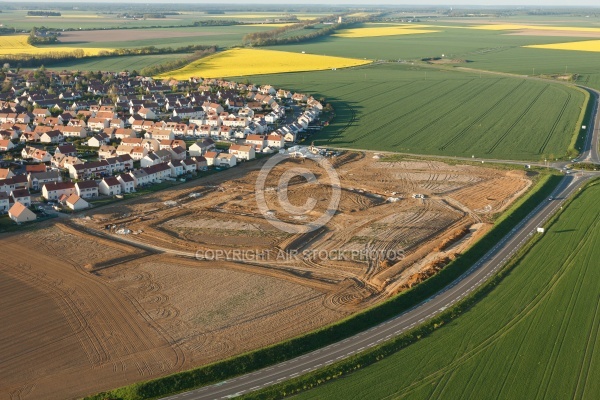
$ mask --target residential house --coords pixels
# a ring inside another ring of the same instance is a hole
[[[110,174],[110,167],[109,163],[105,160],[101,160],[97,161],[93,161],[75,165],[69,167],[69,174],[71,178],[80,180],[83,179]]]
[[[117,156],[117,149],[110,145],[101,145],[98,151],[98,155],[100,159],[104,159],[112,157]],[[131,148],[126,148],[130,150],[126,153],[129,154]]]
[[[124,128],[125,124],[123,120],[118,118],[116,118],[109,121],[109,125],[111,128],[122,129]]]
[[[113,177],[106,177],[99,183],[99,193],[105,195],[109,196],[120,195],[121,193],[121,183],[117,178]]]
[[[90,118],[87,123],[88,128],[95,131],[100,131],[108,127],[109,125],[109,121],[103,118]]]
[[[19,175],[16,175],[13,177],[11,179],[14,185],[15,190],[16,189],[22,189],[27,188],[29,187],[28,176],[23,174]]]
[[[40,190],[44,184],[54,182],[61,182],[62,178],[60,172],[56,170],[50,170],[52,171],[38,172],[33,172],[28,174],[27,178],[28,182],[28,186],[33,190]]]
[[[237,160],[236,156],[234,154],[220,153],[216,158],[215,162],[217,166],[233,167],[236,166]]]
[[[106,133],[102,132],[100,132],[91,137],[88,141],[87,145],[91,147],[100,147],[109,143],[110,142],[110,138]]]
[[[208,138],[202,141],[198,141],[192,145],[190,146],[189,151],[190,156],[201,156],[208,151],[216,149],[215,148],[215,143],[212,139]]]
[[[208,151],[202,156],[204,156],[207,162],[207,166],[209,166],[218,165],[216,160],[218,155],[218,153],[214,151]]]
[[[37,216],[34,213],[21,203],[17,202],[9,209],[8,213],[10,218],[17,223],[22,223],[36,220]]]
[[[28,207],[32,206],[31,205],[31,198],[30,193],[28,189],[15,189],[10,193],[10,197],[12,198],[14,202],[19,202],[25,206]]]
[[[73,194],[69,196],[65,202],[65,205],[70,209],[74,211],[77,211],[85,209],[89,207],[89,203],[78,195],[77,194]]]
[[[131,129],[117,128],[114,134],[116,140],[117,139],[122,140],[126,138],[136,138],[136,133]]]
[[[98,186],[97,182],[93,180],[87,181],[81,181],[76,183],[75,186],[77,195],[83,198],[90,198],[97,197],[99,193]]]
[[[61,169],[68,169],[70,165],[82,164],[83,162],[77,157],[70,156],[66,156],[61,154],[56,154],[52,156],[51,164],[52,166]],[[30,171],[33,172],[45,172],[43,171]],[[44,164],[39,164],[42,165]]]
[[[267,135],[266,138],[266,146],[273,148],[283,148],[285,145],[285,139],[283,136],[279,135]]]
[[[287,132],[284,136],[284,140],[291,143],[295,142],[297,137],[295,132]]]
[[[143,118],[147,120],[155,120],[157,117],[154,111],[153,110],[148,108],[143,107],[139,109],[137,113],[138,114]]]
[[[42,187],[42,197],[49,201],[54,201],[59,199],[63,195],[69,196],[76,192],[75,185],[71,182],[54,182],[46,184]]]
[[[168,163],[168,164],[171,170],[171,177],[177,177],[182,175],[185,174],[185,169],[181,161],[182,160],[173,160]]]
[[[171,174],[171,169],[167,162],[157,164],[143,169],[148,176],[149,182],[160,182],[166,178],[169,178]]]
[[[31,165],[26,165],[25,168],[26,173],[35,172],[45,172],[47,169],[45,165],[43,164],[29,164]]]
[[[168,149],[177,147],[181,147],[186,150],[187,146],[184,140],[161,140],[159,144],[159,148],[160,150],[164,149]]]
[[[146,147],[138,146],[139,147],[135,147],[131,150],[130,155],[133,160],[140,160],[148,154],[148,151]],[[119,154],[122,155],[127,155],[125,154]]]
[[[252,134],[247,136],[246,140],[246,144],[253,145],[259,150],[266,146],[266,140],[264,136],[260,135],[254,135]]]
[[[212,103],[206,102],[203,104],[203,108],[205,112],[214,112],[217,114],[219,114],[223,112],[224,111],[223,107],[220,104],[216,103]]]
[[[32,147],[27,146],[22,150],[21,155],[23,159],[31,159],[35,162],[42,163],[50,162],[52,158],[51,154],[49,152]]]
[[[0,168],[0,180],[9,179],[15,176],[13,172],[10,169],[6,168]]]
[[[73,156],[73,157],[77,156],[77,152],[76,147],[72,144],[64,144],[57,146],[57,147],[54,154],[61,154],[67,156]]]
[[[151,181],[150,177],[148,175],[144,169],[139,169],[137,170],[132,171],[127,175],[131,176],[134,181],[135,188],[136,187],[146,185],[150,183]]]
[[[0,152],[4,152],[12,150],[15,146],[11,140],[0,140]]]
[[[20,137],[19,139],[21,143],[30,142],[39,142],[40,136],[37,132],[23,132]]]
[[[164,161],[158,156],[154,153],[149,153],[140,160],[140,165],[143,169],[144,168],[161,163]]]
[[[177,146],[178,147],[171,148],[167,150],[160,150],[162,151],[166,151],[170,152],[171,155],[171,159],[178,160],[184,160],[186,157],[186,151],[184,148]]]
[[[0,180],[0,192],[9,194],[15,189],[15,185],[13,179],[14,178],[10,178],[6,179]]]
[[[197,157],[192,157],[192,160],[195,161],[197,169],[200,170],[204,170],[206,169],[208,165],[207,160],[204,156],[195,156]]]
[[[52,130],[52,131],[45,132],[41,134],[40,138],[40,142],[43,143],[49,143],[56,144],[61,143],[64,141],[64,137],[62,133],[60,131],[56,130]]]
[[[184,171],[184,173],[195,173],[197,170],[197,165],[196,161],[190,158],[191,159],[185,159],[180,161],[183,167]]]
[[[117,177],[117,178],[121,185],[121,192],[124,193],[130,193],[135,191],[135,179],[129,174],[122,174]]]
[[[66,125],[68,126],[62,126],[54,127],[58,129],[57,130],[61,131],[64,137],[85,138],[88,134],[87,130],[85,126],[72,126]]]
[[[32,113],[34,117],[47,117],[51,116],[50,110],[46,109],[37,108],[33,110]]]
[[[117,118],[117,115],[112,111],[98,111],[95,116],[95,118],[100,118],[105,120],[110,123],[112,120]]]
[[[127,146],[131,147],[142,146],[143,144],[143,139],[132,137],[128,138],[123,138],[121,141],[120,146]]]
[[[246,160],[246,161],[250,160],[255,159],[255,150],[253,145],[244,145],[232,144],[229,149],[229,153],[235,155],[238,160]]]
[[[160,142],[160,141],[167,140],[171,141],[175,139],[175,135],[171,129],[156,129],[158,130],[153,130],[145,134],[146,139],[154,139]]]

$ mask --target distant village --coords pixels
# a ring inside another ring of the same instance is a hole
[[[219,169],[235,167],[239,162],[251,160],[259,155],[277,152],[325,124],[320,118],[324,105],[309,95],[277,89],[269,85],[257,86],[221,80],[193,78],[188,81],[158,81],[131,73],[91,73],[83,75],[73,72],[50,72],[42,69],[35,72],[6,72],[0,102],[0,210],[18,224],[37,219],[50,204],[55,210],[77,211],[88,208],[95,199],[120,198],[141,188],[170,180],[185,180],[211,168]]]

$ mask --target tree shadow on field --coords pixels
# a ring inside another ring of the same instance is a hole
[[[334,109],[335,116],[330,125],[324,128],[320,131],[309,137],[309,140],[313,140],[321,142],[321,144],[346,146],[350,143],[356,141],[346,135],[348,130],[357,124],[362,115],[363,106],[356,102],[343,101],[337,98],[326,98],[326,103],[331,103]]]

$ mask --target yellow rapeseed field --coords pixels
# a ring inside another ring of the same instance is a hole
[[[159,78],[187,79],[191,77],[218,78],[252,75],[323,70],[363,65],[372,62],[367,60],[307,54],[270,50],[254,49],[240,49],[229,50],[206,57],[192,63],[180,69],[162,74]]]
[[[570,42],[562,43],[558,43],[538,45],[528,45],[523,47],[532,48],[544,49],[563,50],[579,51],[594,52],[600,52],[600,40],[589,40],[585,41]]]
[[[333,35],[338,37],[349,38],[378,37],[383,36],[408,35],[440,32],[438,30],[424,29],[427,26],[419,25],[396,25],[398,26],[376,27],[366,27],[341,30],[337,33]]]
[[[12,36],[0,36],[0,56],[9,55],[35,55],[51,53],[68,52],[72,52],[80,49],[73,47],[51,47],[41,48],[33,46],[27,43],[28,36],[24,35],[16,35]],[[85,55],[90,56],[97,55],[101,52],[106,51],[111,51],[111,49],[93,48],[82,49]]]

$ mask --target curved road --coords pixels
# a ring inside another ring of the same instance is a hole
[[[579,161],[595,163],[600,163],[600,159],[598,150],[599,142],[600,120],[600,105],[599,101],[600,93],[593,89],[584,87],[590,92],[595,104],[590,120],[587,127],[587,137],[585,142],[585,146],[581,154],[577,159]]]
[[[481,259],[460,277],[443,290],[422,303],[390,320],[342,341],[322,348],[279,364],[215,384],[164,398],[171,400],[177,399],[190,400],[226,399],[249,393],[302,375],[356,354],[401,334],[436,316],[477,289],[503,266],[523,245],[531,236],[537,234],[537,228],[544,224],[582,184],[597,174],[589,173],[583,173],[576,175],[566,175],[548,200],[539,205],[522,221]],[[600,128],[599,95],[597,91],[591,90],[595,103],[594,111],[588,125],[588,134],[585,148],[578,160],[588,162],[600,162],[598,154],[598,132]]]

